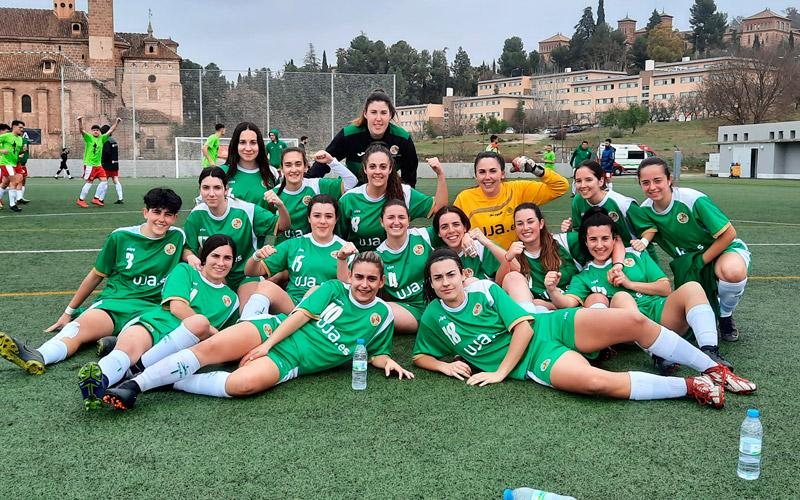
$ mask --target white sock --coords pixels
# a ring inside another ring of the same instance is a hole
[[[193,346],[199,343],[199,339],[182,324],[181,324],[142,355],[141,362],[144,367],[151,366],[170,355]]]
[[[174,389],[190,393],[215,397],[226,398],[232,398],[225,390],[225,385],[230,373],[222,371],[212,372],[188,376],[177,382],[173,386]]]
[[[17,190],[17,195],[16,193],[17,200],[24,198],[24,188]]]
[[[90,183],[84,183],[84,184],[81,190],[79,198],[81,200],[85,200],[88,195],[89,191],[90,191],[91,185]]]
[[[95,198],[100,199],[98,200],[103,201],[105,197],[107,191],[108,183],[107,181],[101,181],[98,185],[98,186],[95,192]]]
[[[683,378],[675,377],[665,377],[643,372],[630,371],[628,373],[630,377],[631,389],[629,399],[634,400],[650,400],[676,398],[686,396],[687,392],[686,382]]]
[[[118,181],[115,183],[115,187],[117,195],[118,200],[122,200],[123,198],[123,191],[121,183]]]
[[[520,302],[519,304],[521,308],[528,312],[532,314],[537,313],[537,306],[533,303],[529,301],[524,301],[526,302]]]
[[[269,312],[270,302],[269,298],[262,294],[258,293],[253,293],[243,308],[240,317],[244,320],[251,318],[258,315],[266,314]]]
[[[16,205],[17,195],[17,190],[13,189],[8,189],[9,202],[10,206],[14,206]]]
[[[131,361],[128,355],[123,350],[115,349],[106,356],[100,359],[98,363],[104,375],[107,377],[109,386],[113,385],[120,381],[131,366]]]
[[[733,283],[720,280],[718,283],[718,293],[720,304],[720,317],[728,317],[732,315],[743,295],[747,280],[746,278],[738,283]]]
[[[668,361],[681,364],[702,372],[718,364],[704,353],[674,332],[662,326],[661,331],[657,338],[650,347],[645,349],[646,352],[661,357]]]
[[[147,368],[133,379],[144,392],[160,386],[172,384],[179,380],[195,373],[200,367],[200,363],[195,355],[189,349],[184,349],[163,359],[159,362]]]
[[[43,357],[45,365],[53,364],[62,361],[66,358],[68,353],[67,346],[60,340],[56,338],[51,338],[39,347],[37,350]]]
[[[716,326],[716,319],[713,310],[709,304],[700,304],[691,308],[686,315],[686,319],[693,331],[699,347],[708,345],[715,346],[718,344],[718,338]]]
[[[0,188],[0,202],[2,202],[2,199],[5,194],[7,190],[6,188]]]
[[[605,309],[609,307],[605,304],[598,302],[599,303],[595,303],[588,307],[591,309]]]

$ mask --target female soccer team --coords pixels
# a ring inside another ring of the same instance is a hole
[[[365,341],[372,365],[402,379],[414,376],[390,357],[393,333],[416,334],[413,364],[481,386],[509,378],[536,382],[570,392],[640,400],[694,396],[700,403],[722,408],[725,392],[752,393],[756,384],[734,374],[718,350],[715,305],[718,293],[723,338],[735,340],[732,314],[744,290],[751,255],[724,214],[702,192],[672,187],[669,168],[657,157],[643,161],[638,177],[647,199],[642,205],[606,188],[600,166],[590,160],[574,171],[578,195],[560,234],[550,234],[539,206],[528,199],[497,211],[507,224],[493,224],[503,238],[488,238],[485,223],[489,214],[447,205],[447,183],[438,159],[427,160],[438,179],[433,198],[400,182],[397,149],[381,141],[402,133],[388,124],[396,112],[388,96],[378,91],[368,97],[357,131],[338,135],[337,149],[346,153],[346,164],[322,150],[313,159],[340,176],[334,179],[306,178],[308,162],[302,149],[286,148],[281,157],[282,176],[269,168],[258,126],[242,122],[234,132],[227,166],[205,168],[199,176],[199,197],[182,230],[174,227],[181,199],[169,189],[153,189],[145,196],[144,225],[115,230],[107,239],[94,267],[51,330],[59,332],[36,350],[0,333],[0,355],[34,375],[74,353],[82,344],[98,341],[103,357],[80,368],[79,383],[85,407],[132,408],[141,393],[166,384],[183,391],[219,397],[249,396],[299,376],[330,369],[350,361],[358,338]],[[484,152],[474,162],[478,184],[470,198],[501,201],[497,191],[530,192],[540,204],[559,196],[566,181],[555,173],[526,168],[543,179],[534,185],[506,182],[502,157]],[[609,372],[589,362],[604,348],[632,341],[667,367],[682,364],[700,373],[686,378],[640,372]],[[671,266],[682,283],[675,291],[646,248],[653,240],[673,259]],[[196,373],[203,366],[239,360],[236,371]],[[104,290],[85,311],[78,308],[104,278],[108,280]],[[434,216],[431,228],[410,228],[412,219]],[[699,348],[681,337],[691,329]],[[263,244],[267,236],[277,237],[275,245]],[[361,171],[351,168],[360,156]]]

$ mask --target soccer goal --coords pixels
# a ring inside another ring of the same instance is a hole
[[[202,164],[203,161],[202,148],[206,141],[206,137],[175,137],[175,178],[186,177],[197,177],[204,166]],[[218,154],[218,164],[224,164],[223,158],[227,158],[228,149],[230,144],[230,137],[224,137],[220,139],[220,146]],[[280,138],[290,147],[297,147],[299,144],[299,139],[295,138]],[[265,142],[269,140],[265,138]]]

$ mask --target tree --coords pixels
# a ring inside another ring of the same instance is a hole
[[[500,73],[505,76],[513,76],[513,71],[519,71],[521,75],[525,70],[527,66],[527,55],[523,48],[523,43],[520,37],[514,36],[505,40],[502,53],[499,60],[500,66]]]
[[[419,103],[418,82],[414,71],[419,69],[414,67],[418,63],[419,57],[418,52],[405,41],[401,40],[390,46],[387,53],[388,59],[388,70],[396,75],[396,100],[406,105]]]
[[[717,7],[714,0],[695,0],[694,4],[690,9],[691,16],[690,21],[692,28],[692,34],[690,38],[696,52],[701,55],[705,55],[709,49],[722,47],[722,39],[727,27],[726,20],[726,14],[717,11]]]
[[[649,58],[661,62],[674,62],[679,60],[683,54],[684,50],[684,42],[679,33],[671,30],[665,26],[659,26],[651,30],[648,35],[647,42],[647,50]]]
[[[598,0],[597,16],[597,20],[596,23],[598,26],[602,25],[606,23],[605,18],[604,4],[604,0]]]
[[[788,40],[788,46],[791,52],[792,51],[793,51],[795,46],[794,33],[795,32],[791,31],[790,32]]]
[[[589,65],[590,69],[619,70],[624,67],[625,45],[625,36],[618,30],[612,31],[606,23],[597,26],[588,44]]]
[[[472,67],[470,59],[466,51],[459,45],[451,69],[452,73],[454,94],[461,96],[469,96],[473,94],[473,89],[476,81],[475,76],[475,72]]]
[[[430,79],[426,89],[425,96],[423,96],[423,102],[430,103],[441,103],[447,87],[450,74],[446,54],[446,49],[441,50],[432,50],[430,62]]]
[[[314,72],[319,72],[320,68],[319,60],[317,58],[313,43],[309,43],[309,47],[307,52],[304,58],[304,64],[302,68],[303,71]]]
[[[326,52],[324,49],[322,57],[321,67],[320,71],[324,73],[328,73],[329,71],[329,67],[328,65]]]
[[[572,52],[569,46],[561,46],[557,47],[550,52],[550,58],[553,64],[556,68],[563,69],[567,67],[573,67]]]
[[[354,73],[383,74],[387,72],[388,62],[386,47],[382,41],[372,41],[363,33],[362,33],[350,41],[350,46],[346,49],[341,48],[336,51],[337,60],[337,70],[342,73]]]
[[[570,41],[567,53],[559,53],[557,57],[560,59],[558,66],[562,69],[566,67],[572,67],[578,69],[589,69],[592,65],[590,51],[590,42],[594,35],[597,27],[595,23],[591,7],[586,7],[583,12],[581,18],[575,26],[575,31]],[[553,53],[556,51],[551,51],[551,58]]]
[[[299,69],[295,64],[292,58],[289,61],[284,63],[284,69],[283,69],[285,73],[290,72],[297,72],[300,70]]]
[[[654,9],[649,19],[645,29],[648,33],[654,28],[661,24],[661,17],[657,10]]]
[[[796,29],[800,29],[800,13],[797,8],[793,7],[789,7],[784,10],[785,17],[789,18],[791,27]]]
[[[529,74],[533,75],[539,72],[541,62],[541,58],[539,53],[535,50],[528,53],[528,66]]]
[[[637,36],[627,54],[628,60],[628,71],[634,73],[645,70],[645,61],[649,58],[647,48],[648,40],[646,35]]]
[[[633,104],[629,104],[628,108],[621,111],[618,115],[618,126],[623,129],[629,129],[633,135],[637,128],[649,122],[650,118],[649,111],[644,106]]]
[[[517,104],[511,119],[511,124],[516,130],[520,132],[524,132],[524,125],[526,114],[525,115],[524,100],[519,100]]]
[[[759,35],[755,35],[753,45],[753,50],[756,51],[760,50],[761,48],[761,44],[760,40]]]

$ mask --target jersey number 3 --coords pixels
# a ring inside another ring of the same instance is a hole
[[[133,264],[134,257],[134,253],[132,252],[126,252],[126,261],[127,263],[125,269],[128,270],[132,268]]]

